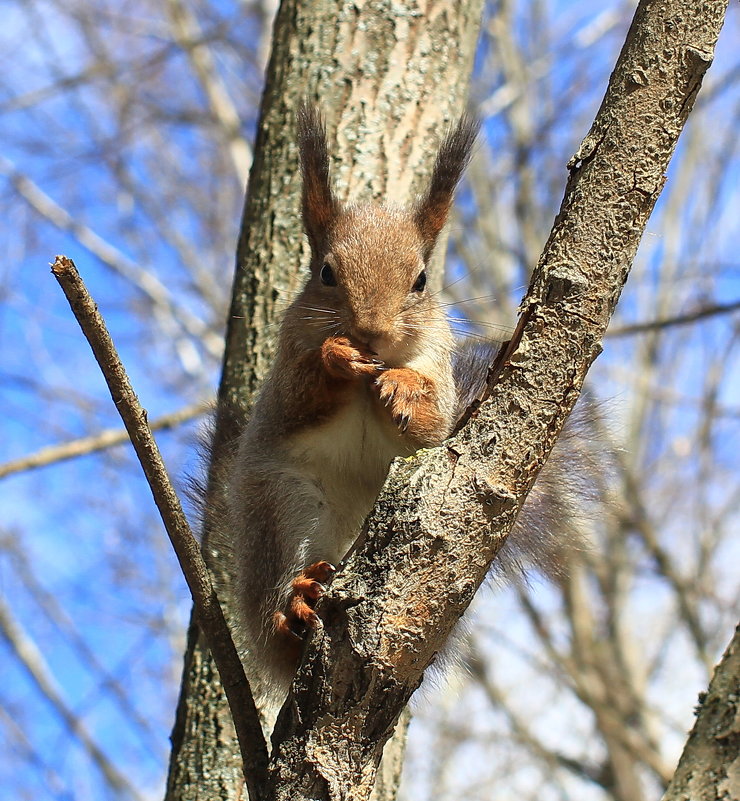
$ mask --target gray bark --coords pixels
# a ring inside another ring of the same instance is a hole
[[[716,668],[707,692],[701,694],[696,712],[697,719],[685,747],[676,771],[663,797],[663,801],[738,801],[740,797],[740,627],[738,627],[720,663]]]

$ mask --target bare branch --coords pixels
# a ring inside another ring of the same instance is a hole
[[[138,265],[88,227],[77,221],[27,176],[22,173],[5,156],[0,156],[0,171],[6,175],[19,193],[31,207],[57,227],[73,236],[81,245],[133,285],[150,300],[165,326],[166,330],[173,333],[179,329],[201,342],[212,356],[219,357],[223,346],[221,339],[211,331],[205,323],[187,310],[175,306],[168,290],[157,278]]]
[[[613,328],[608,330],[605,338],[621,337],[678,326],[687,325],[706,318],[733,313],[740,310],[740,300],[729,303],[704,306],[688,313],[667,318],[639,323],[631,324]]]
[[[486,663],[482,656],[474,646],[467,662],[472,674],[477,680],[493,706],[502,710],[508,721],[514,736],[518,739],[541,760],[554,767],[561,767],[590,782],[603,786],[604,780],[600,765],[588,764],[568,756],[564,752],[546,747],[540,738],[532,729],[528,721],[526,721],[511,708],[507,702],[505,693],[498,687],[493,678],[486,669]]]
[[[195,74],[208,100],[209,106],[215,120],[219,126],[228,148],[235,172],[241,186],[246,186],[252,159],[251,148],[241,133],[241,121],[233,102],[219,76],[208,44],[204,42],[197,18],[187,5],[177,0],[168,0],[167,7],[173,25],[175,40],[187,54],[190,60]]]
[[[0,598],[0,634],[6,641],[41,693],[49,702],[81,744],[113,790],[126,793],[139,801],[143,801],[143,797],[137,791],[126,776],[121,773],[98,746],[94,738],[82,721],[65,702],[54,680],[52,671],[31,638],[27,636],[18,622],[12,616],[10,612]]]
[[[694,801],[715,801],[738,798],[740,794],[740,781],[738,749],[740,742],[740,716],[738,712],[738,698],[740,694],[740,626],[738,626],[712,679],[707,692],[700,695],[696,721],[685,747],[675,774],[663,797],[663,801],[679,801],[690,797]]]
[[[10,475],[35,469],[93,453],[130,441],[126,430],[110,428],[91,436],[79,438],[62,444],[46,447],[36,452],[0,465],[0,479]],[[158,417],[149,424],[151,431],[171,429],[202,415],[208,410],[208,404],[197,403],[185,407],[176,412]]]
[[[0,538],[0,548],[10,556],[13,572],[26,591],[28,591],[43,614],[64,636],[66,641],[77,651],[85,665],[95,673],[98,686],[105,687],[112,697],[139,731],[142,738],[142,744],[153,753],[159,753],[163,745],[151,720],[140,713],[122,684],[104,664],[76,627],[76,622],[66,611],[55,594],[44,588],[34,572],[35,565],[29,564],[29,557],[21,548],[18,538],[10,535]]]
[[[52,266],[52,271],[64,292],[102,371],[114,402],[131,439],[190,590],[199,621],[207,638],[227,696],[239,741],[248,789],[253,800],[260,799],[267,765],[267,751],[254,700],[198,544],[191,532],[148,425],[145,412],[140,405],[116,352],[103,320],[71,260],[59,255]]]

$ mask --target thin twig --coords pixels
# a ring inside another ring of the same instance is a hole
[[[35,469],[93,453],[129,441],[129,436],[126,430],[118,428],[109,428],[91,436],[79,438],[56,445],[45,447],[35,452],[0,465],[0,479],[10,475]],[[149,424],[150,430],[167,430],[204,414],[208,409],[208,404],[196,403],[169,414],[160,416]]]
[[[12,161],[0,154],[0,174],[6,175],[9,181],[30,206],[59,229],[71,235],[87,250],[130,283],[150,301],[155,314],[176,343],[182,338],[179,332],[187,334],[186,340],[200,341],[211,356],[219,358],[223,344],[218,335],[211,331],[206,323],[187,309],[174,304],[168,287],[149,271],[135,262],[89,227],[81,223],[47,194],[27,176],[18,170]]]
[[[175,42],[187,56],[207,101],[212,116],[219,128],[223,139],[228,149],[236,174],[241,186],[245,186],[248,180],[252,159],[251,148],[241,132],[241,121],[240,116],[226,87],[220,76],[211,50],[208,43],[204,42],[197,17],[187,5],[175,0],[170,0],[167,4]]]
[[[740,299],[736,301],[724,304],[712,304],[682,315],[640,323],[630,324],[608,330],[605,336],[611,338],[632,335],[665,328],[690,324],[709,317],[727,314],[740,310]]]
[[[114,675],[115,671],[106,667],[99,658],[95,650],[75,627],[75,623],[55,593],[49,591],[42,585],[37,576],[36,566],[22,548],[17,537],[11,535],[0,538],[0,547],[4,553],[8,555],[14,576],[31,596],[43,615],[59,632],[78,654],[80,659],[95,676],[95,683],[98,688],[106,688],[126,716],[139,730],[142,744],[152,755],[158,755],[164,746],[159,732],[155,730],[151,716],[142,715],[132,702],[127,691]],[[129,655],[123,654],[122,663],[127,659]],[[78,702],[76,713],[80,714],[80,706]],[[137,642],[132,648],[140,648]]]
[[[54,679],[54,673],[33,641],[12,616],[9,608],[0,599],[0,638],[6,642],[40,693],[44,696],[64,722],[72,734],[79,742],[104,777],[111,789],[117,793],[124,793],[139,801],[144,800],[129,780],[110,760],[98,745],[91,733],[80,718],[66,702]]]
[[[136,452],[189,587],[199,621],[213,654],[230,707],[240,747],[250,799],[257,801],[261,798],[267,771],[267,750],[254,700],[198,544],[189,527],[178,498],[173,488],[148,424],[146,412],[141,406],[116,351],[106,327],[73,262],[64,256],[58,256],[52,267],[52,272],[59,283],[93,351]]]

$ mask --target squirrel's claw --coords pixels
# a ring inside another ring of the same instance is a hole
[[[301,640],[305,638],[308,631],[319,627],[321,622],[315,610],[316,603],[325,591],[325,585],[337,570],[333,565],[326,561],[319,561],[305,568],[292,582],[292,592],[287,604],[286,613],[279,611],[273,617],[276,631],[281,634],[290,635]]]
[[[378,375],[374,382],[378,399],[389,411],[391,419],[398,429],[400,434],[414,438],[419,442],[434,441],[434,437],[428,435],[440,430],[441,421],[437,412],[437,400],[432,382],[426,377],[409,368],[390,368]]]
[[[365,375],[373,376],[377,374],[383,362],[375,358],[375,354],[359,348],[346,337],[328,337],[321,346],[321,356],[327,372],[336,378],[355,379]]]
[[[292,628],[288,616],[281,612],[276,612],[274,615],[274,623],[276,632],[285,636],[287,636],[297,641],[302,642],[305,636],[305,627],[304,630],[304,635],[300,634]]]
[[[323,583],[327,582],[333,575],[336,571],[336,567],[328,561],[319,561],[304,569],[301,575]]]

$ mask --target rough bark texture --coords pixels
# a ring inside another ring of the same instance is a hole
[[[717,667],[707,692],[701,695],[697,709],[697,718],[673,778],[663,797],[663,801],[738,801],[740,797],[740,627],[738,627],[720,663]]]
[[[404,709],[392,735],[384,748],[382,759],[375,778],[375,783],[369,801],[392,801],[396,798],[401,778],[406,748],[406,740],[411,717],[410,709]]]
[[[664,172],[710,62],[727,6],[725,0],[708,1],[642,0],[595,123],[569,166],[571,172],[563,203],[521,308],[518,346],[498,375],[498,380],[476,418],[443,447],[427,451],[396,465],[369,522],[368,536],[335,579],[320,608],[325,627],[312,639],[293,688],[295,693],[281,713],[276,732],[280,745],[272,759],[268,797],[278,799],[366,799],[383,746],[400,712],[486,574],[577,396],[588,367],[600,351],[600,342],[621,291],[645,225],[664,182]]]
[[[246,410],[272,359],[276,318],[303,279],[307,250],[300,224],[300,189],[294,114],[300,100],[307,97],[317,103],[326,115],[333,157],[333,178],[340,198],[386,197],[400,203],[410,199],[429,174],[441,132],[463,109],[481,13],[481,0],[429,2],[305,3],[289,0],[282,3],[275,22],[273,44],[242,225],[220,396],[216,449],[235,437],[239,417],[223,410]],[[172,749],[166,799],[243,799],[240,756],[217,674],[196,626],[191,624]],[[377,801],[395,797],[393,782],[385,780]],[[399,756],[388,774],[401,772]],[[215,572],[220,572],[218,561],[210,562]]]

